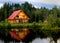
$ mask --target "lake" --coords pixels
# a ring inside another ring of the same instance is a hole
[[[31,42],[29,43],[50,43],[50,42],[50,38],[46,38],[40,39],[41,38],[36,38]],[[2,40],[0,40],[0,43],[4,43],[4,41]],[[59,43],[60,43],[60,39],[56,42]],[[12,41],[10,42],[8,43],[16,43]],[[51,42],[52,43],[54,43],[54,41]],[[22,43],[21,41],[20,43]]]
[[[44,31],[44,30],[43,31],[40,31],[40,34],[38,30],[36,30],[36,32],[35,31],[34,32],[32,30],[29,30],[28,28],[22,28],[22,29],[19,28],[19,29],[12,28],[10,31],[14,31],[17,34],[19,38],[23,39],[27,35],[29,36],[27,38],[26,37],[24,41],[26,41],[26,40],[29,41],[29,43],[56,43],[51,38],[48,38],[46,37],[45,32],[47,33],[51,33],[49,31]],[[4,41],[3,40],[0,40],[0,43],[4,43]],[[15,41],[13,42],[13,41],[11,41],[9,43],[17,43]],[[60,39],[57,40],[57,43],[60,43]],[[22,41],[18,43],[22,43]],[[28,40],[31,39],[31,40]],[[48,36],[50,36],[48,35]],[[39,37],[37,38],[37,37]],[[42,37],[40,38],[40,37]],[[30,32],[30,33],[29,33]],[[19,34],[18,33],[19,33]],[[24,35],[25,35],[25,36]],[[54,35],[53,36],[54,36]],[[8,36],[9,37],[9,36]],[[22,37],[21,36],[22,36]],[[13,38],[13,37],[12,38]],[[55,38],[56,38],[56,37]],[[9,38],[10,39],[10,38]]]

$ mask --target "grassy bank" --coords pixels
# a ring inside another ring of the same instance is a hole
[[[48,31],[48,29],[52,30],[56,29],[60,29],[60,27],[56,24],[49,23],[39,22],[38,23],[34,22],[32,23],[24,23],[16,24],[4,23],[0,23],[0,29],[2,27],[6,28],[4,27],[9,28],[9,27],[12,28],[36,28],[45,29],[43,30],[47,29]]]

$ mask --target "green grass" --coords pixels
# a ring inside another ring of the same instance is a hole
[[[42,29],[53,29],[51,28],[55,29],[59,29],[60,27],[56,26],[53,27],[52,24],[48,23],[38,22],[39,23],[34,22],[32,23],[24,23],[16,24],[4,23],[0,23],[0,27],[6,27],[10,26],[11,27],[16,27],[14,28],[18,27],[16,28],[21,27],[29,28],[36,27],[36,28],[39,27]]]

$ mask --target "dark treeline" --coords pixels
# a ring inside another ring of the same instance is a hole
[[[60,8],[58,8],[55,6],[52,9],[49,9],[44,7],[41,7],[41,8],[36,8],[34,6],[32,6],[32,4],[29,4],[28,2],[26,2],[22,4],[14,4],[12,3],[12,4],[10,4],[9,3],[7,4],[6,2],[3,6],[3,7],[0,8],[0,21],[3,21],[7,19],[11,15],[12,12],[16,10],[20,10],[20,9],[23,10],[30,17],[30,21],[29,22],[34,22],[34,21],[39,22],[39,21],[49,21],[50,20],[50,21],[52,20],[51,18],[53,18],[54,20],[58,18],[60,18]],[[51,19],[51,20],[50,19]]]

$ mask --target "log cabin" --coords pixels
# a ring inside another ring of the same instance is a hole
[[[28,18],[27,14],[25,14],[23,10],[16,10],[18,11],[14,11],[8,18],[8,22],[13,23],[27,23],[29,20],[29,16]]]

